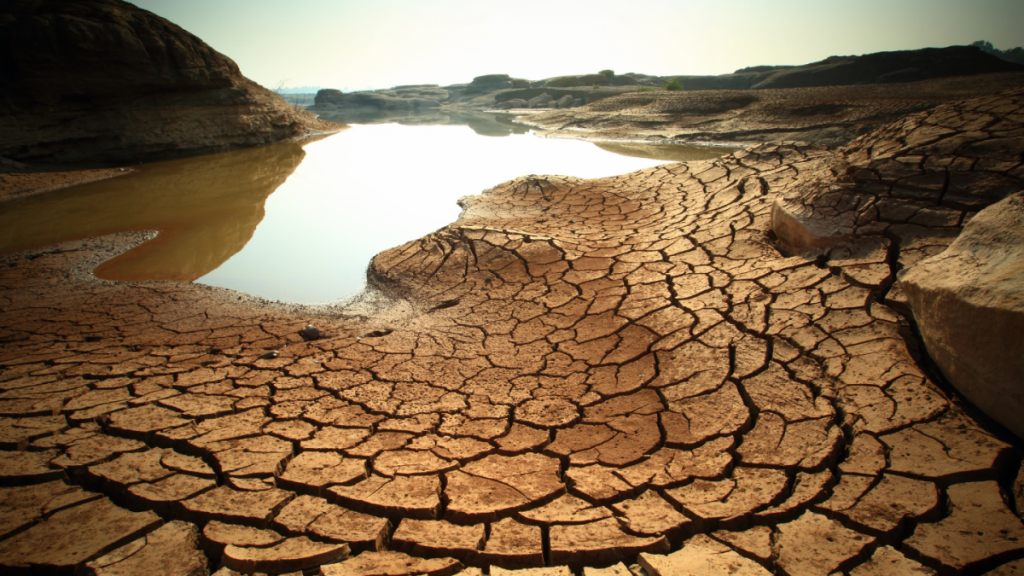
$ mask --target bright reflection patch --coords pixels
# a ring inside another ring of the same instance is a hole
[[[307,303],[336,300],[361,290],[365,283],[365,270],[371,258],[378,253],[425,235],[457,220],[460,210],[455,201],[521,175],[563,175],[590,178],[619,175],[666,162],[612,154],[584,141],[545,139],[521,134],[503,138],[484,138],[461,126],[407,126],[391,125],[359,126],[304,147],[306,155],[299,167],[265,203],[266,216],[245,248],[216,270],[197,281],[230,288],[281,301]]]

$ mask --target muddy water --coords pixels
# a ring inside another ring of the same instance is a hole
[[[94,273],[101,278],[120,280],[163,280],[194,281],[216,269],[245,246],[263,219],[265,201],[298,167],[304,155],[302,147],[294,142],[199,157],[144,165],[136,173],[16,200],[0,205],[0,253],[9,253],[29,248],[125,231],[159,230],[157,238],[102,264]]]
[[[0,253],[127,230],[159,230],[157,238],[99,266],[96,276],[116,280],[160,279],[198,282],[235,289],[274,300],[301,303],[332,302],[358,292],[364,285],[366,265],[376,253],[424,235],[458,219],[457,198],[474,194],[508,179],[527,174],[557,174],[589,178],[622,174],[669,161],[708,158],[708,148],[658,146],[593,144],[574,140],[543,139],[513,132],[490,131],[487,137],[458,125],[412,126],[389,124],[353,128],[321,140],[282,144],[145,166],[135,174],[0,204]],[[729,151],[715,148],[713,156]]]

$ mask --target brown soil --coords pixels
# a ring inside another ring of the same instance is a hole
[[[794,574],[869,573],[880,565],[898,565],[902,571],[983,572],[1024,556],[1024,526],[1008,500],[1020,441],[992,425],[940,384],[919,353],[891,285],[901,265],[943,248],[988,196],[948,205],[928,194],[927,179],[897,171],[901,166],[952,181],[965,175],[1022,182],[1020,93],[964,103],[908,118],[838,151],[810,145],[768,144],[715,160],[670,164],[612,178],[521,177],[468,200],[463,219],[417,241],[383,252],[371,263],[370,280],[393,299],[387,305],[355,313],[271,306],[232,291],[174,282],[111,283],[90,276],[95,265],[145,239],[142,234],[119,234],[0,257],[0,484],[0,567],[129,571],[153,557],[188,571],[208,560],[221,574],[315,570],[328,574],[453,574],[468,566],[516,569],[548,565],[546,573],[570,574],[567,568],[642,565],[652,576],[690,571]],[[773,242],[774,201],[808,185],[843,188],[852,174],[886,188],[897,209],[907,189],[929,205],[875,214],[853,245],[796,256],[783,255]],[[306,341],[298,332],[312,322],[322,336]]]

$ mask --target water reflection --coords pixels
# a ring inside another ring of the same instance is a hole
[[[423,236],[459,218],[458,198],[480,192],[506,180],[529,174],[553,174],[590,178],[617,175],[711,151],[723,153],[723,149],[697,147],[677,148],[661,145],[592,144],[585,141],[513,135],[506,138],[480,138],[477,134],[502,134],[506,129],[494,115],[467,115],[460,118],[473,132],[455,125],[411,126],[396,124],[357,126],[320,140],[281,144],[144,166],[135,174],[0,204],[0,253],[123,231],[160,230],[159,237],[97,267],[97,277],[120,280],[158,279],[201,282],[291,303],[331,302],[355,293],[365,285],[366,266],[376,253]]]
[[[298,167],[305,155],[299,143],[282,143],[274,145],[147,165],[134,174],[24,198],[4,204],[0,217],[0,253],[9,253],[33,247],[127,231],[160,230],[159,236],[99,266],[94,273],[99,277],[114,280],[143,280],[148,279],[193,281],[216,269],[245,246],[263,218],[265,201]]]
[[[352,110],[325,112],[320,115],[324,120],[348,124],[387,124],[391,123],[409,126],[444,125],[465,125],[479,135],[494,137],[503,137],[515,134],[526,134],[531,130],[528,126],[514,123],[512,115],[478,112],[431,109],[421,110],[388,110],[358,109]]]

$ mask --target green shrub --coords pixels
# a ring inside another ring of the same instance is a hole
[[[592,87],[593,89],[597,89],[601,87],[596,83],[594,83]]]
[[[655,91],[657,90],[653,87],[647,86],[640,86],[637,90],[637,92],[646,92]]]
[[[673,80],[665,84],[664,88],[669,91],[680,91],[684,90],[683,85],[676,80]]]
[[[615,75],[613,71],[609,69],[607,69],[599,72],[600,75],[603,75],[608,77],[611,78]]]

